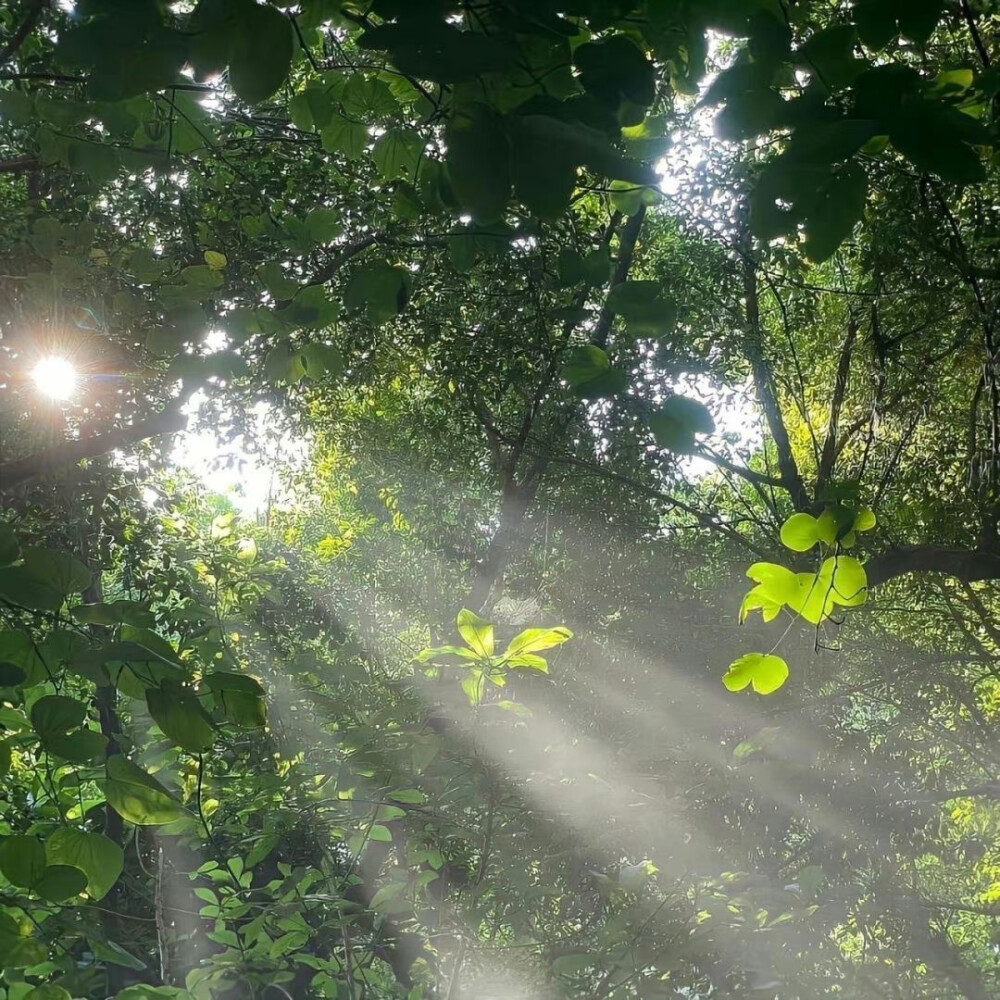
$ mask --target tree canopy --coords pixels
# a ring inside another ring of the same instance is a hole
[[[1000,995],[1000,780],[1000,7],[992,0],[21,0],[0,10],[0,839],[0,1000],[279,1000],[777,998],[983,1000]],[[226,496],[191,474],[199,443],[237,456]],[[271,484],[256,508],[237,494],[258,461]]]

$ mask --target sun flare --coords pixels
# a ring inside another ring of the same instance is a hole
[[[32,377],[39,391],[54,400],[65,400],[71,397],[78,385],[78,375],[72,364],[64,358],[56,356],[52,356],[43,359],[36,365],[32,372]]]

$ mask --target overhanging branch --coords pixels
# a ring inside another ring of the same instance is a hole
[[[9,41],[0,51],[0,66],[4,65],[17,51],[30,34],[37,24],[45,7],[45,0],[31,0],[23,20]]]
[[[144,421],[102,434],[76,440],[70,440],[51,448],[25,458],[0,464],[0,491],[7,491],[25,482],[84,459],[96,458],[112,451],[132,446],[146,439],[183,430],[188,420],[177,407],[173,407]]]
[[[782,483],[789,494],[796,511],[807,511],[812,504],[796,461],[775,389],[770,365],[764,354],[762,322],[760,318],[756,263],[747,249],[743,257],[743,276],[746,317],[746,328],[744,340],[745,353],[750,364],[755,390],[764,413],[771,436],[775,444]]]
[[[928,545],[896,548],[874,557],[865,566],[869,588],[873,588],[901,576],[914,573],[941,573],[967,583],[995,580],[1000,580],[1000,553],[981,549],[967,549]]]

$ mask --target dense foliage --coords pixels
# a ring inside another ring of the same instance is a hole
[[[23,0],[0,8],[0,888],[0,1000],[551,997],[980,1000],[1000,995],[1000,155],[1000,7],[992,0]],[[211,491],[185,471],[185,453],[206,437],[272,463],[272,490],[257,512]]]

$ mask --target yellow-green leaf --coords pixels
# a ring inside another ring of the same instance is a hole
[[[785,682],[789,675],[789,669],[784,659],[773,654],[750,653],[743,656],[732,663],[723,678],[723,683],[729,691],[739,691],[751,685],[756,693],[766,695],[777,691]]]
[[[505,650],[505,655],[512,656],[524,653],[534,653],[563,644],[573,637],[573,632],[563,626],[554,628],[537,628],[524,630],[512,639]]]
[[[783,545],[793,551],[804,552],[815,546],[817,542],[821,540],[820,526],[816,518],[807,513],[795,513],[782,526],[780,533],[780,538]]]
[[[457,627],[460,634],[470,648],[483,658],[487,658],[493,655],[495,647],[494,632],[493,626],[468,609],[464,609],[458,613],[457,622]]]
[[[144,770],[121,755],[114,755],[107,762],[107,774],[104,784],[105,794],[110,805],[126,820],[136,825],[160,825],[184,818],[187,814],[180,802],[163,786]]]

